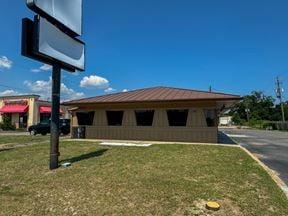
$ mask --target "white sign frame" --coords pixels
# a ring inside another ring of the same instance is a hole
[[[80,71],[85,71],[85,43],[76,38],[71,37],[60,30],[46,19],[36,15],[34,22],[34,38],[36,38],[34,46],[34,52],[46,58],[57,61],[62,62]]]
[[[82,9],[83,7],[82,0],[26,0],[26,3],[29,8],[36,13],[46,18],[51,22],[56,25],[61,29],[63,29],[67,33],[73,36],[82,36]]]

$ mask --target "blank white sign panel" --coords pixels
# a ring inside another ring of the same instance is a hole
[[[27,3],[28,7],[37,13],[43,14],[43,13],[49,16],[66,27],[79,36],[81,35],[82,31],[82,0],[27,0]]]
[[[37,51],[41,54],[63,62],[72,66],[79,70],[83,71],[85,68],[85,44],[76,39],[75,39],[64,33],[52,24],[45,19],[40,17],[39,23],[38,38],[38,49]]]

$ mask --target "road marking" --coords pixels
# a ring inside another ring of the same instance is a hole
[[[225,134],[230,137],[241,138],[252,138],[253,136],[244,135],[236,134]]]

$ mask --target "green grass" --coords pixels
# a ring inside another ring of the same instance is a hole
[[[108,147],[100,146],[96,143],[61,141],[61,160],[74,162],[70,168],[60,168],[55,171],[48,171],[48,163],[49,145],[41,144],[0,152],[0,215],[122,215],[250,215],[288,215],[288,202],[284,194],[265,171],[240,148],[216,146],[192,145],[155,145],[149,148],[125,147]],[[222,207],[220,211],[215,213],[205,210],[204,205],[207,200],[214,200],[219,201]]]
[[[49,141],[50,136],[35,136],[21,135],[17,136],[7,135],[1,135],[0,138],[0,145],[3,144],[7,145],[8,144],[21,144],[34,143],[46,141]]]

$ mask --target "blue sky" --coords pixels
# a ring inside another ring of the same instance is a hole
[[[283,81],[284,88],[288,89],[288,0],[243,0],[239,1],[223,0],[203,0],[199,1],[189,0],[147,0],[143,1],[127,0],[83,0],[84,4],[83,33],[82,40],[86,42],[86,71],[74,74],[63,71],[62,76],[62,99],[66,100],[134,89],[156,86],[167,86],[203,90],[208,90],[209,86],[215,91],[244,95],[248,94],[253,90],[261,90],[266,94],[274,96],[275,80],[276,76],[280,76]],[[42,95],[45,100],[49,98],[51,72],[49,67],[30,59],[24,57],[20,55],[21,19],[25,17],[33,18],[33,13],[26,6],[24,0],[2,0],[0,10],[1,21],[0,36],[0,95],[33,93]]]

